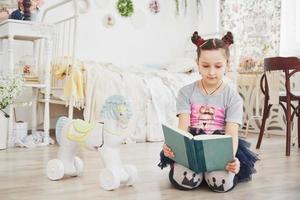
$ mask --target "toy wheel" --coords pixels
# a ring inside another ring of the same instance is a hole
[[[46,174],[47,172],[47,177],[51,180],[58,180],[62,178],[63,178],[64,174],[64,166],[61,160],[57,159],[53,159],[49,161],[47,165]]]
[[[127,182],[126,183],[127,186],[129,186],[133,185],[136,181],[138,175],[137,168],[135,166],[131,165],[125,165],[124,167],[129,176],[129,178]]]
[[[103,169],[100,174],[100,186],[105,190],[112,190],[117,189],[120,185],[120,178],[110,170],[108,169]]]
[[[83,173],[84,166],[83,162],[80,158],[76,156],[74,159],[74,163],[76,170],[76,174],[77,176],[81,176]]]

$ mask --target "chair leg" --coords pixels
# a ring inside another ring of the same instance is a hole
[[[289,101],[287,101],[286,118],[286,124],[287,122],[286,127],[286,156],[290,156],[291,139],[291,124],[292,126],[291,121],[291,102]]]
[[[256,145],[256,149],[259,149],[261,144],[264,133],[265,126],[267,118],[268,118],[269,112],[272,106],[273,105],[268,105],[268,101],[266,99],[265,101],[264,109],[263,113],[262,122],[260,129],[259,137]]]

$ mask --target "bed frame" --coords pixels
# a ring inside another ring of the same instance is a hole
[[[58,58],[67,58],[66,60],[64,59],[66,65],[69,66],[76,67],[75,62],[76,62],[77,32],[79,14],[80,10],[78,0],[65,0],[46,8],[41,18],[41,22],[47,23],[51,22],[55,27],[55,30],[53,38],[52,66],[54,66],[56,65],[53,62],[58,62]],[[54,20],[50,20],[51,13],[60,7],[64,7],[65,6],[72,6],[74,11],[71,11],[70,15],[61,19]],[[69,105],[68,110],[68,114],[69,118],[73,118],[73,106],[74,104],[72,96],[68,102],[60,100],[50,99],[50,103],[55,104],[60,104],[64,105],[65,104]],[[55,78],[52,73],[51,77],[51,91],[58,90],[63,90],[64,81],[60,81]],[[69,68],[67,68],[66,78],[64,79],[72,78],[72,73],[68,73]],[[53,72],[55,69],[52,67],[50,72]]]

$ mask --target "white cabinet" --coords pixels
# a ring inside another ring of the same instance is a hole
[[[50,89],[50,63],[52,47],[52,38],[54,27],[49,24],[40,23],[36,22],[15,20],[7,20],[0,23],[0,63],[2,71],[4,68],[2,65],[6,62],[11,73],[14,73],[15,64],[16,60],[14,58],[15,54],[14,43],[16,40],[23,41],[32,42],[33,48],[32,54],[35,58],[35,70],[41,78],[40,83],[38,84],[27,84],[25,83],[24,87],[28,87],[32,88],[33,92],[32,99],[32,132],[36,131],[37,121],[37,111],[38,91],[43,88],[45,91],[43,102],[44,102],[44,130],[45,134],[44,143],[49,143],[49,111]],[[8,145],[11,146],[14,144],[13,126],[14,121],[13,108],[13,104],[10,108],[10,115],[8,137]],[[7,42],[7,48],[3,48],[5,39]],[[7,54],[7,57],[3,56]]]

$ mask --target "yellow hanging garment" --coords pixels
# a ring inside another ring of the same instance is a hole
[[[81,63],[77,70],[77,68],[72,70],[71,75],[69,76],[67,76],[66,82],[64,86],[64,98],[67,102],[68,101],[72,98],[74,101],[74,105],[70,105],[79,108],[83,107],[84,103],[85,93],[86,84],[84,76],[84,68],[82,64]]]

